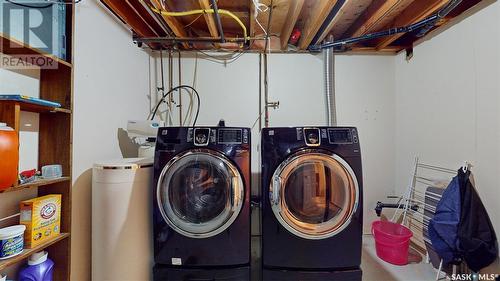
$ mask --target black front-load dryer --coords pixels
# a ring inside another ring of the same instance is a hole
[[[155,262],[154,273],[154,280],[246,280],[250,258],[250,132],[249,128],[211,127],[166,127],[159,128],[155,153],[153,197],[154,258]]]
[[[262,156],[262,187],[263,191],[262,214],[262,262],[264,270],[263,280],[361,280],[362,214],[362,177],[360,148],[357,130],[352,127],[301,127],[299,128],[266,128],[262,130],[261,152]]]

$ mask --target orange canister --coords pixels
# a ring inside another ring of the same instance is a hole
[[[17,133],[13,129],[9,127],[4,123],[0,123],[0,191],[7,189],[13,185],[17,180],[18,176],[19,146],[19,141]]]

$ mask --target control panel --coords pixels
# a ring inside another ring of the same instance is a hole
[[[358,139],[357,132],[355,128],[297,128],[297,140],[304,141],[307,146],[320,146],[322,142],[333,144],[358,144]]]
[[[189,129],[187,139],[188,142],[192,142],[196,146],[207,146],[211,143],[224,144],[249,144],[249,132],[247,129],[237,128],[195,128],[193,129]]]
[[[330,143],[333,144],[347,144],[358,143],[358,138],[355,129],[343,128],[332,128],[328,129],[328,138]]]

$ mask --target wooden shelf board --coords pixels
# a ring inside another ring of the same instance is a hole
[[[45,186],[50,185],[56,183],[68,181],[70,180],[70,177],[60,177],[62,178],[52,179],[40,179],[33,182],[28,183],[14,186],[4,191],[0,192],[1,193],[12,192],[27,189]]]
[[[18,104],[20,105],[20,110],[23,111],[33,112],[40,113],[47,113],[51,112],[56,113],[62,113],[71,114],[71,110],[67,109],[40,105],[22,101],[2,100],[0,100],[0,105],[9,104],[11,105]]]
[[[38,49],[29,46],[23,43],[0,32],[0,53],[15,57],[25,55],[37,55],[52,59],[60,65],[71,68],[72,64],[54,55],[46,53]]]
[[[4,260],[0,260],[0,271],[2,271],[8,267],[22,261],[30,256],[35,253],[45,249],[46,248],[52,245],[69,237],[70,237],[70,233],[61,233],[61,234],[53,238],[54,239],[49,240],[42,244],[30,249],[24,249],[22,253],[14,257]]]

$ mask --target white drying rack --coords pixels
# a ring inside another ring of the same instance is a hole
[[[423,163],[416,157],[411,178],[408,187],[403,195],[398,200],[399,205],[390,221],[397,222],[402,215],[401,223],[410,229],[414,234],[411,240],[413,248],[422,254],[426,256],[426,262],[430,264],[430,259],[429,254],[426,249],[426,242],[431,245],[431,241],[423,234],[427,232],[428,225],[436,210],[435,206],[429,205],[428,200],[430,199],[438,203],[441,198],[441,193],[435,193],[427,190],[428,186],[445,190],[452,178],[457,175],[457,170],[447,168]],[[448,276],[441,277],[442,268],[443,264],[441,259],[436,277],[436,281],[447,277]],[[453,265],[452,269],[453,273],[457,273],[457,270],[468,270],[462,265]],[[465,161],[462,167],[465,173],[472,166],[469,162]],[[402,209],[402,214],[398,211]],[[413,207],[418,206],[418,208]]]

